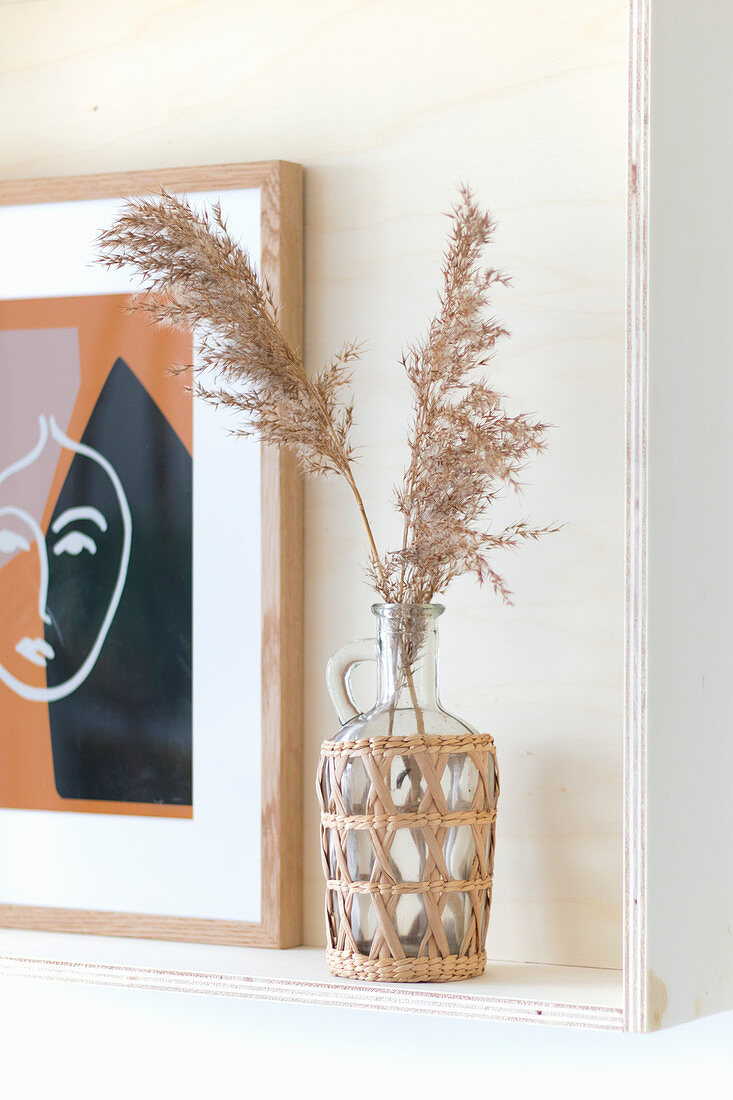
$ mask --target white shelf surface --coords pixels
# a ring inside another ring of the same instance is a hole
[[[490,961],[483,976],[458,983],[374,984],[335,978],[328,971],[323,949],[306,946],[283,951],[0,929],[0,975],[144,989],[222,995],[272,1001],[516,1022],[530,1022],[615,1030],[623,1030],[623,987],[621,971],[574,967]]]

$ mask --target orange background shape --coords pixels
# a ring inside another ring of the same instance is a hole
[[[189,334],[154,326],[143,312],[129,312],[132,296],[124,295],[95,296],[14,301],[0,301],[0,329],[76,328],[79,336],[81,383],[67,432],[72,439],[80,439],[111,368],[118,357],[123,358],[170,423],[190,454],[193,449],[192,396],[186,392],[186,377],[171,374],[169,367],[192,362],[192,338]],[[192,818],[194,809],[187,806],[93,800],[62,799],[56,791],[53,772],[48,704],[24,700],[0,682],[0,807],[9,808],[184,818]],[[64,451],[56,469],[41,524],[46,531],[74,454]],[[3,586],[15,581],[11,571],[24,567],[18,556],[3,568]],[[130,423],[130,446],[135,446],[135,425]],[[0,418],[12,415],[12,409],[0,406]],[[39,616],[35,636],[43,637],[43,625]]]

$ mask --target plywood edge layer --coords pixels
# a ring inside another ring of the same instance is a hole
[[[650,0],[632,0],[629,6],[628,179],[627,238],[627,358],[626,553],[624,793],[624,923],[625,1027],[638,1033],[646,1030],[646,858],[647,626],[647,506],[648,242],[650,26]]]
[[[413,987],[378,986],[359,983],[338,983],[196,971],[175,970],[5,956],[0,958],[0,974],[9,977],[164,992],[194,993],[283,1003],[396,1012],[400,1013],[491,1020],[509,1023],[536,1023],[606,1030],[623,1030],[623,1009],[610,1006],[441,992]]]

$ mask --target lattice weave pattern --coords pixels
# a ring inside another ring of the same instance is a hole
[[[348,742],[323,742],[316,783],[321,807],[321,852],[326,884],[326,918],[329,968],[335,975],[371,981],[455,981],[483,973],[486,961],[484,947],[490,905],[494,854],[496,803],[499,791],[493,739],[488,735],[388,737]],[[479,775],[470,809],[451,810],[447,799],[449,768],[460,754],[467,754]],[[407,894],[420,895],[427,919],[421,941],[404,949],[394,921],[399,901]],[[404,881],[390,855],[401,829],[407,830],[423,856],[420,881]],[[446,854],[460,827],[471,829],[474,856],[466,879],[451,878]],[[444,918],[451,894],[469,899],[470,914],[461,944],[449,943]],[[395,806],[389,779],[397,756],[409,764],[415,798],[410,805]],[[371,874],[353,877],[354,830],[369,834]],[[360,801],[361,814],[350,813],[351,768],[359,760],[364,770],[366,794]],[[365,948],[363,922],[363,895],[370,896],[376,930]]]

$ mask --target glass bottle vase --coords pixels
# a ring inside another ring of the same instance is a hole
[[[374,604],[372,609],[377,621],[376,641],[367,639],[344,646],[329,662],[327,673],[328,690],[342,726],[333,741],[359,741],[389,738],[478,736],[470,725],[444,709],[439,701],[437,619],[445,609],[440,605]],[[425,756],[393,755],[385,781],[393,814],[420,813],[430,782],[441,785],[438,796],[446,812],[456,814],[476,806],[477,786],[484,785],[486,809],[495,814],[499,783],[494,756],[488,756],[489,775],[483,779],[469,752],[450,753],[439,777],[426,772]],[[344,834],[342,851],[337,851],[334,831],[323,846],[326,875],[333,880],[339,876],[339,858],[346,858],[350,882],[376,884],[392,875],[397,883],[420,883],[436,861],[420,828],[397,828],[382,841],[378,860],[370,830],[355,828]],[[431,903],[422,892],[404,892],[389,911],[392,924],[405,958],[413,959],[427,953],[430,936],[427,906]],[[452,880],[466,881],[476,869],[476,830],[469,824],[456,824],[441,830],[442,866]],[[350,899],[349,924],[358,953],[373,957],[384,949],[373,892],[354,892]],[[362,757],[349,758],[339,782],[339,800],[343,813],[364,816],[373,812],[374,784]],[[475,898],[467,892],[446,892],[439,905],[445,945],[453,956],[461,953],[475,909]],[[366,661],[377,662],[377,701],[371,709],[361,713],[354,700],[349,679],[355,667]],[[493,861],[493,828],[485,837],[481,863]],[[488,919],[488,898],[485,902],[480,933],[482,943]],[[323,790],[324,805],[334,804],[328,789]]]

